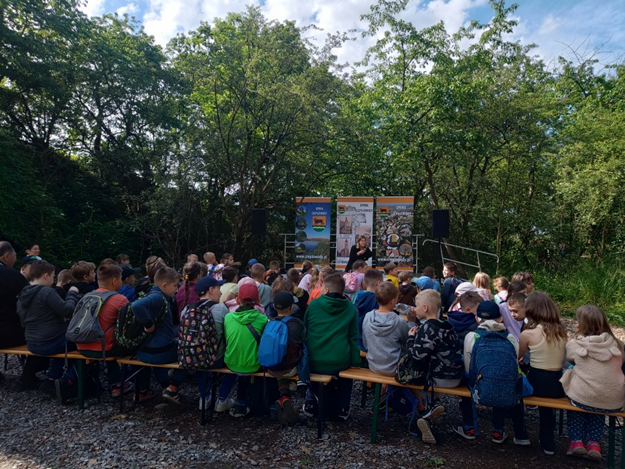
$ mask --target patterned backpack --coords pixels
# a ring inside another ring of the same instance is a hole
[[[343,275],[343,276],[345,283],[345,292],[348,293],[355,293],[357,290],[357,284],[358,274],[355,272],[348,272]]]
[[[207,300],[200,302],[194,303],[188,306],[185,314],[182,315],[179,327],[178,360],[179,367],[189,370],[206,370],[213,366],[218,358],[219,344],[215,322],[211,310],[217,303],[213,301]]]

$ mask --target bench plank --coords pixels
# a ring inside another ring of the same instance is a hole
[[[27,356],[40,356],[50,358],[65,358],[65,353],[50,355],[41,355],[31,352],[25,344],[20,346],[12,347],[13,348],[0,349],[0,354],[14,355]],[[72,351],[67,354],[68,359],[76,359],[88,361],[100,361],[104,359],[100,358],[87,357],[83,355],[78,351]],[[114,357],[107,357],[103,360],[108,361],[114,361],[118,358]]]

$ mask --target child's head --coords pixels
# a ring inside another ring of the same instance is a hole
[[[311,261],[305,260],[302,265],[301,273],[304,274],[310,273],[311,268],[312,270],[313,265]]]
[[[430,278],[433,279],[435,278],[435,270],[433,267],[429,266],[428,266],[423,269],[422,275]]]
[[[384,265],[384,271],[387,276],[397,276],[397,265],[393,262],[389,262]]]
[[[378,303],[380,307],[385,309],[392,310],[397,303],[399,293],[399,289],[391,283],[387,282],[383,282],[376,287],[375,292],[375,296]]]
[[[130,265],[130,259],[128,255],[126,254],[120,253],[122,254],[118,254],[116,258],[116,262],[120,265]]]
[[[352,267],[352,271],[360,273],[364,273],[367,267],[367,265],[365,261],[361,260],[358,260],[353,263]]]
[[[206,252],[203,256],[204,262],[208,265],[213,265],[217,263],[216,256],[213,252]]]
[[[329,275],[323,279],[323,287],[322,292],[323,294],[334,293],[344,293],[345,287],[345,282],[342,275],[337,273],[334,273]]]
[[[255,281],[260,282],[261,282],[262,284],[265,271],[266,270],[263,264],[259,263],[256,263],[250,268],[250,272],[251,276]]]
[[[55,269],[53,265],[45,261],[41,260],[42,261],[36,261],[30,264],[30,269],[29,273],[31,282],[35,284],[51,287],[54,281],[54,275]]]
[[[259,295],[258,288],[255,283],[250,284],[246,284],[239,287],[237,298],[237,303],[241,306],[254,306],[259,303]]]
[[[233,267],[228,266],[224,268],[222,273],[222,277],[226,282],[231,283],[236,283],[238,280],[238,270]]]
[[[519,271],[515,272],[512,278],[512,281],[519,281],[523,282],[526,286],[526,292],[528,295],[534,291],[534,281],[533,277],[531,273],[526,271]]]
[[[119,265],[115,264],[101,264],[98,268],[98,276],[97,274],[98,284],[99,288],[103,288],[111,291],[115,291],[119,290],[122,284],[122,269]]]
[[[507,300],[509,310],[512,316],[518,321],[522,321],[526,318],[525,305],[525,301],[527,297],[524,293],[516,293],[509,296]]]
[[[507,278],[505,277],[498,277],[493,280],[493,286],[498,292],[502,291],[507,290],[509,286],[509,282]]]
[[[136,282],[136,277],[140,272],[140,268],[133,268],[129,265],[123,264],[120,267],[122,271],[122,284],[132,286],[134,286]]]
[[[490,287],[491,279],[489,275],[483,272],[478,272],[475,276],[473,280],[473,283],[476,287],[488,290],[490,290]]]
[[[68,269],[64,269],[59,272],[57,276],[57,286],[62,287],[70,283],[74,283],[75,281],[74,277],[72,275],[70,270]]]
[[[576,312],[577,327],[576,336],[581,338],[586,336],[599,335],[603,333],[607,333],[616,339],[611,328],[606,315],[604,311],[594,305],[588,304],[578,308]]]
[[[269,266],[271,271],[279,271],[280,269],[280,261],[275,260],[271,260]]]
[[[443,275],[446,279],[447,278],[454,276],[457,270],[457,264],[454,262],[448,262],[443,265]]]
[[[301,275],[298,269],[292,268],[287,271],[287,278],[296,285],[299,284],[299,283],[301,279]]]
[[[383,281],[383,276],[382,272],[376,269],[368,269],[365,273],[363,284],[366,290],[369,291],[374,292],[378,285],[380,285]]]
[[[482,321],[489,320],[495,321],[499,323],[503,322],[503,318],[500,311],[499,306],[493,301],[484,301],[478,305],[476,313],[478,318]]]
[[[182,272],[184,281],[187,286],[189,282],[197,282],[201,276],[201,272],[202,270],[199,262],[188,262],[184,267]]]
[[[173,297],[178,287],[179,275],[177,271],[172,268],[163,265],[155,272],[154,277],[154,284],[160,288],[164,295],[169,297]]]
[[[513,281],[509,283],[508,288],[508,296],[511,296],[517,293],[521,293],[530,294],[526,292],[526,286],[523,282],[519,281]]]
[[[39,256],[40,254],[40,246],[37,244],[29,244],[29,246],[25,251],[26,255],[29,256]]]
[[[101,261],[100,266],[103,265],[119,265],[117,261],[111,258],[106,258]],[[98,267],[99,269],[99,266]]]
[[[525,301],[525,313],[528,320],[528,328],[534,328],[538,325],[542,326],[547,342],[554,342],[560,340],[566,341],[568,337],[565,329],[560,320],[560,315],[558,307],[546,293],[539,291],[534,291],[528,295]]]
[[[420,319],[436,319],[441,306],[441,295],[436,291],[431,289],[429,290],[425,290],[417,294],[415,298],[415,305],[417,312],[417,317]]]
[[[413,276],[412,272],[407,271],[403,271],[399,273],[398,278],[401,284],[407,284],[411,283],[412,277]]]
[[[155,282],[155,277],[154,279],[155,273],[162,267],[166,265],[163,259],[157,256],[149,256],[146,260],[146,273],[148,277],[149,283],[154,284]]]
[[[32,281],[33,279],[30,273],[31,268],[33,264],[42,260],[41,258],[34,256],[29,256],[21,261],[22,265],[21,266],[20,271],[25,278],[29,281]]]
[[[72,275],[76,280],[78,282],[82,282],[91,283],[95,281],[95,271],[96,267],[94,263],[83,261],[78,261],[71,267],[71,271]]]
[[[195,290],[198,295],[201,299],[207,299],[212,301],[219,302],[221,297],[221,291],[220,289],[222,282],[217,280],[212,277],[208,276],[204,276],[198,280],[198,281],[195,285]]]
[[[278,292],[283,291],[287,291],[293,293],[295,285],[291,281],[280,276],[272,284],[272,291],[271,296],[274,297]]]
[[[224,253],[222,256],[221,260],[221,264],[226,265],[224,266],[231,265],[234,263],[234,259],[232,254],[228,253]]]
[[[483,299],[477,292],[469,291],[462,295],[459,299],[460,306],[463,312],[476,314],[479,305],[483,302]]]
[[[199,259],[198,255],[194,254],[188,254],[187,257],[186,263],[197,262],[199,261]]]
[[[208,266],[206,263],[202,262],[198,262],[198,263],[200,266],[200,278],[208,275]]]
[[[274,297],[273,302],[275,308],[279,316],[290,316],[293,309],[294,301],[293,294],[286,291],[282,291],[277,293]]]

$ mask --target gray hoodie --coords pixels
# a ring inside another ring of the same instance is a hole
[[[65,335],[67,327],[66,319],[71,318],[78,300],[77,295],[74,291],[68,291],[64,301],[53,288],[37,285],[29,285],[24,288],[17,298],[17,310],[21,323],[25,330],[26,344],[46,344]]]
[[[374,310],[366,314],[364,319],[362,328],[363,334],[363,342],[367,350],[367,358],[370,370],[376,373],[391,376],[395,376],[396,366],[400,358],[403,346],[407,343],[409,326],[406,321],[393,312],[389,313],[381,313]]]

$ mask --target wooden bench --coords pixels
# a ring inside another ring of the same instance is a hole
[[[350,368],[339,373],[339,377],[375,384],[375,393],[371,434],[371,444],[376,442],[381,386],[383,384],[414,389],[423,390],[423,386],[415,385],[406,385],[398,383],[394,377],[380,375],[363,368]],[[593,413],[573,406],[566,397],[555,399],[529,396],[523,399],[524,404],[561,410],[568,410],[589,413]],[[625,412],[611,414],[607,414],[609,418],[609,427],[608,468],[614,469],[615,448],[616,417],[625,418]],[[471,397],[470,389],[463,385],[453,388],[445,388],[435,387],[433,392],[437,393],[461,397]],[[621,468],[625,468],[625,425],[621,430]],[[560,435],[562,434],[563,422],[563,414],[560,413]]]
[[[328,375],[324,375],[311,373],[309,381],[323,384],[320,391],[318,411],[317,414],[318,438],[321,438],[324,424],[324,420],[323,416],[324,412],[325,394],[324,389],[332,380],[334,376]],[[178,363],[158,364],[152,364],[143,362],[134,357],[125,357],[118,359],[118,363],[122,366],[122,379],[125,384],[127,373],[126,366],[150,367],[172,369],[181,369]],[[215,369],[207,370],[207,372],[223,374],[238,374],[225,367]],[[268,372],[259,371],[245,376],[252,376],[262,378],[275,378]],[[211,411],[214,407],[216,395],[216,380],[213,380],[211,396],[212,396],[210,407]],[[207,420],[205,407],[202,411],[201,424],[205,425]],[[138,402],[139,389],[135,382],[135,401]],[[120,413],[124,413],[124,399],[121,399],[120,406]],[[296,376],[288,379],[296,381],[299,378]]]
[[[67,353],[67,359],[77,360],[77,384],[78,404],[79,410],[84,410],[84,381],[83,364],[89,364],[93,362],[104,361],[115,361],[116,357],[108,357],[104,359],[98,358],[87,357],[83,355],[78,351],[72,351]],[[0,349],[0,354],[22,356],[35,356],[49,358],[58,358],[65,359],[66,357],[65,353],[50,355],[39,355],[29,351],[26,345],[22,345],[15,347]],[[99,398],[99,389],[98,387],[98,400]],[[98,372],[98,382],[99,380],[99,370]]]

